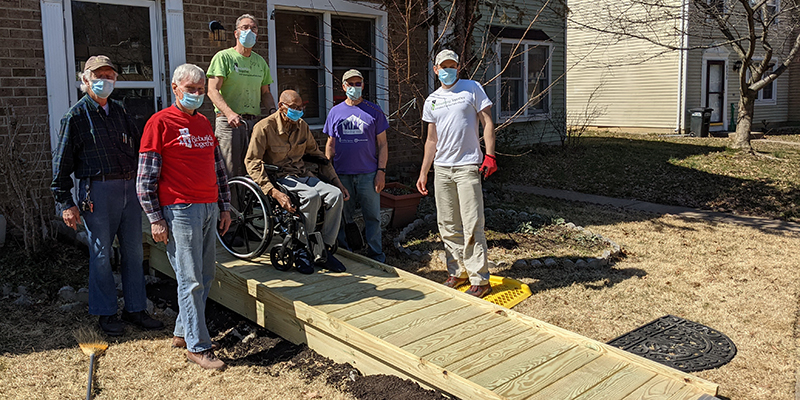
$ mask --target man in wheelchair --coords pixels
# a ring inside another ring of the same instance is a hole
[[[305,220],[304,227],[307,235],[300,235],[301,240],[312,241],[320,236],[324,244],[324,251],[309,253],[309,248],[313,248],[314,243],[304,243],[295,250],[294,259],[295,266],[300,273],[309,274],[314,272],[312,262],[334,272],[345,272],[345,266],[332,255],[331,248],[336,242],[342,215],[343,201],[349,200],[349,194],[342,184],[333,168],[319,148],[306,122],[301,119],[304,107],[302,99],[296,91],[286,90],[280,94],[278,111],[260,121],[255,125],[245,159],[245,165],[250,176],[261,188],[264,193],[272,198],[283,208],[291,213],[296,211],[296,205],[282,189],[296,195],[299,200],[299,209]],[[320,163],[318,177],[306,167],[304,156],[316,158],[326,162]],[[324,204],[325,209],[323,225],[317,235],[315,232],[318,211]],[[278,166],[274,183],[270,179],[264,164]]]

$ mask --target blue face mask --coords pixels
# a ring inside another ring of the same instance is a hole
[[[349,99],[354,101],[359,99],[362,95],[362,87],[349,86],[346,91],[346,94]]]
[[[91,88],[92,92],[100,98],[104,99],[109,97],[112,92],[114,88],[114,81],[106,79],[96,79],[91,81]]]
[[[252,48],[256,42],[256,38],[257,34],[248,29],[248,30],[244,31],[240,31],[239,42],[246,48]]]
[[[183,98],[179,100],[180,104],[184,107],[189,110],[195,110],[200,107],[203,103],[204,99],[204,94],[192,94],[183,92]]]
[[[449,86],[455,83],[458,78],[457,73],[457,69],[453,68],[440,68],[438,74],[439,79],[444,85]]]
[[[286,114],[289,119],[296,122],[297,121],[303,116],[303,111],[301,110],[296,110],[291,108],[287,108],[287,114]]]

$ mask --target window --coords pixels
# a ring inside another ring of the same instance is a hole
[[[510,117],[516,114],[518,119],[535,118],[549,113],[550,105],[549,87],[550,83],[550,57],[552,46],[548,43],[511,39],[504,39],[499,42],[496,50],[498,55],[495,67],[500,73],[500,77],[496,86],[496,101],[499,105],[500,117]]]
[[[270,65],[274,72],[276,97],[284,90],[293,89],[299,92],[306,105],[304,119],[311,125],[322,125],[330,108],[347,98],[341,87],[341,76],[349,69],[358,69],[364,77],[363,97],[379,104],[387,112],[385,73],[381,68],[385,45],[384,35],[378,33],[380,25],[385,19],[385,13],[347,1],[329,1],[316,7],[330,7],[330,9],[315,9],[313,3],[304,5],[305,0],[285,1],[283,7],[273,10],[274,34],[270,34],[270,49],[277,49],[274,53],[270,50]],[[280,3],[285,0],[276,0]]]
[[[709,11],[708,18],[715,18],[715,16],[721,16],[725,14],[725,0],[706,0],[709,7]]]
[[[774,17],[779,12],[780,8],[780,0],[767,0],[763,7],[754,10],[754,19],[759,22],[768,23],[770,19]],[[756,5],[760,0],[750,0],[751,7]],[[762,10],[766,10],[767,14],[767,20],[763,20],[762,17],[763,13]]]
[[[757,92],[759,93],[756,99],[756,103],[775,104],[776,100],[776,86],[777,78]],[[773,71],[775,67],[775,63],[769,64],[768,70],[764,72],[763,77],[767,76]],[[750,80],[751,74],[748,70],[747,75],[748,82]],[[762,61],[760,60],[754,59],[753,62],[756,63]]]

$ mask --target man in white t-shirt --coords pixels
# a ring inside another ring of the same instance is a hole
[[[484,231],[484,212],[481,177],[486,178],[497,170],[495,151],[495,139],[494,126],[490,112],[492,104],[479,82],[458,78],[458,56],[452,50],[442,50],[435,58],[434,71],[442,85],[426,99],[423,109],[423,119],[428,125],[423,161],[416,188],[424,195],[428,195],[427,184],[429,169],[435,165],[434,184],[438,226],[445,246],[446,261],[449,277],[443,284],[454,289],[469,280],[471,285],[466,293],[482,298],[491,292],[487,256],[487,243]],[[486,152],[485,157],[480,148],[479,123],[483,125],[483,136]]]

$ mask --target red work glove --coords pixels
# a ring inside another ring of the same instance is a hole
[[[486,154],[482,165],[479,170],[482,174],[484,179],[488,178],[492,174],[497,171],[496,157],[492,155]]]

